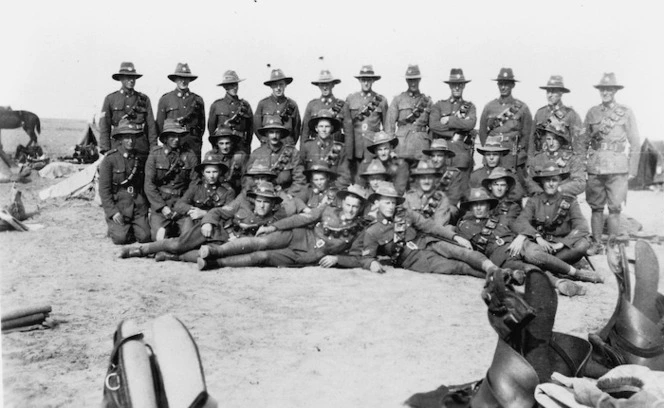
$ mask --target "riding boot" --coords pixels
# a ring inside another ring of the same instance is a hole
[[[619,212],[615,213],[614,212],[610,212],[607,221],[607,228],[609,236],[618,236],[620,233],[620,214]]]
[[[120,249],[119,258],[123,259],[135,257],[142,257],[146,255],[142,252],[141,246],[135,247],[126,246]]]
[[[185,262],[197,263],[198,257],[199,255],[198,250],[194,249],[196,250],[191,250],[182,254],[179,255],[179,260]]]
[[[199,253],[202,258],[210,258],[208,257],[220,258],[235,255],[251,253],[263,249],[264,245],[261,238],[251,237],[242,237],[225,243],[222,245],[207,245],[207,250],[202,247]],[[203,256],[206,251],[209,251],[207,256]]]
[[[155,261],[158,262],[162,262],[167,260],[170,261],[179,261],[181,260],[179,255],[178,255],[163,251],[161,251],[155,254]]]
[[[166,241],[156,241],[158,242],[153,242],[139,245],[139,248],[142,255],[140,256],[146,256],[151,254],[155,254],[166,249],[164,243]]]
[[[593,211],[591,215],[592,244],[590,249],[588,251],[588,255],[594,255],[603,254],[604,248],[602,244],[602,236],[604,225],[603,215],[603,211]]]
[[[522,347],[524,356],[536,371],[541,383],[549,380],[553,370],[550,352],[550,346],[557,307],[557,294],[548,277],[540,271],[531,271],[526,277],[524,298],[527,303],[536,309],[536,316],[528,325],[524,331]]]

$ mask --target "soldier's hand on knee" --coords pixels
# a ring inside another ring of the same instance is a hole
[[[453,238],[454,241],[465,248],[468,249],[472,250],[473,248],[471,243],[470,242],[470,241],[463,237],[458,235],[455,235]]]
[[[112,218],[113,222],[120,225],[124,225],[124,219],[123,215],[119,212],[118,212],[114,214]]]
[[[328,255],[324,257],[318,262],[321,267],[328,268],[332,267],[338,263],[338,257],[333,255]]]
[[[195,220],[203,218],[207,213],[207,211],[200,209],[196,207],[192,207],[187,213],[189,217],[193,220]]]
[[[163,216],[168,218],[172,211],[169,206],[164,206],[161,210],[161,212]]]
[[[265,235],[273,232],[277,230],[274,226],[262,226],[257,230],[256,235],[257,236]]]
[[[510,244],[508,248],[509,248],[509,252],[511,257],[517,257],[521,252],[523,248],[523,246],[527,238],[526,236],[519,234],[514,239]]]
[[[370,271],[374,273],[378,273],[380,274],[385,273],[385,271],[382,265],[377,261],[373,261],[370,265]]]
[[[541,237],[537,237],[536,240],[537,244],[543,248],[547,253],[551,253],[554,252],[554,248],[551,243],[550,243],[543,238]]]
[[[212,236],[213,226],[211,223],[206,223],[201,226],[201,232],[204,237],[209,238]]]

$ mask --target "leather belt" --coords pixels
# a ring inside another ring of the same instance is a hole
[[[180,196],[182,191],[181,189],[177,189],[164,186],[160,186],[159,189],[160,192],[174,196]]]
[[[595,150],[603,150],[608,151],[623,152],[625,149],[625,144],[621,142],[594,142],[591,147]]]

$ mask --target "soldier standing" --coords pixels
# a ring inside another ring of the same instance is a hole
[[[359,75],[355,76],[360,83],[361,91],[349,95],[346,99],[346,103],[350,112],[352,123],[352,133],[345,136],[353,140],[353,146],[355,166],[352,170],[356,182],[360,181],[357,173],[361,172],[361,163],[367,165],[372,160],[373,156],[366,148],[371,142],[375,133],[386,128],[388,105],[386,98],[372,90],[372,85],[382,77],[375,74],[374,69],[372,65],[366,65],[361,68]]]
[[[174,213],[174,206],[188,188],[193,176],[195,166],[198,164],[198,159],[189,149],[181,146],[181,137],[188,131],[174,119],[166,119],[163,125],[160,140],[163,145],[153,149],[147,159],[145,170],[145,184],[144,189],[151,207],[150,223],[152,240],[164,239],[166,235],[177,236],[169,227],[176,223],[181,234],[183,231],[183,214]]]
[[[591,226],[594,242],[590,252],[595,253],[603,253],[601,238],[603,227],[603,207],[608,206],[609,214],[607,225],[609,235],[619,235],[621,206],[626,200],[628,184],[628,179],[636,175],[638,168],[638,157],[640,146],[640,141],[635,118],[631,109],[615,102],[615,93],[624,87],[618,84],[614,73],[605,73],[599,84],[594,86],[599,90],[602,103],[589,109],[585,119],[585,131],[588,138],[587,153],[587,165],[588,179],[586,187],[586,199],[592,210]]]
[[[123,245],[132,241],[132,235],[139,242],[150,242],[150,228],[148,224],[148,203],[143,193],[144,173],[144,156],[138,154],[136,150],[136,140],[139,135],[144,136],[143,127],[126,119],[122,119],[113,129],[112,137],[117,143],[118,147],[109,151],[102,161],[99,167],[99,192],[108,228],[108,234],[115,245]]]
[[[339,127],[332,136],[334,141],[345,144],[346,157],[352,157],[353,151],[353,145],[352,140],[346,140],[344,135],[349,133],[349,129],[352,128],[352,122],[350,118],[350,112],[345,101],[334,96],[333,91],[334,87],[342,81],[333,76],[329,70],[322,70],[317,80],[310,82],[320,89],[321,95],[319,98],[313,99],[308,103],[303,115],[300,145],[301,151],[304,147],[304,143],[308,140],[317,138],[316,131],[309,126],[309,120],[323,110],[327,110],[333,113],[333,117],[339,120],[343,127]]]
[[[224,73],[222,82],[217,86],[221,86],[226,90],[226,95],[222,98],[217,100],[211,105],[207,124],[209,133],[212,136],[220,126],[228,127],[240,137],[239,143],[237,143],[236,148],[249,154],[251,151],[251,143],[254,131],[253,124],[253,112],[249,102],[238,97],[239,83],[245,79],[240,79],[237,73],[232,70],[228,70]]]
[[[479,130],[479,135],[482,145],[486,142],[487,136],[496,136],[502,145],[510,149],[510,153],[503,158],[502,166],[519,175],[524,180],[526,176],[525,167],[530,136],[532,131],[532,116],[527,105],[512,96],[512,91],[517,81],[511,68],[501,68],[496,80],[500,94],[499,98],[493,100],[485,106],[480,119]]]
[[[173,119],[177,121],[187,130],[188,134],[182,137],[181,144],[193,152],[197,159],[200,159],[202,147],[202,137],[205,130],[205,110],[203,98],[189,90],[189,83],[197,79],[197,76],[192,74],[190,69],[187,63],[178,63],[173,74],[168,75],[168,79],[176,83],[176,88],[161,97],[158,104],[158,110],[156,122],[158,132],[161,133],[166,119]]]
[[[395,97],[389,105],[386,124],[386,132],[395,134],[400,141],[396,149],[397,156],[414,164],[421,155],[423,150],[429,148],[431,141],[428,133],[429,127],[429,116],[432,104],[431,98],[420,92],[419,85],[422,77],[418,65],[408,65],[405,76],[408,89]]]
[[[135,148],[137,154],[147,156],[151,148],[157,145],[157,130],[150,100],[146,95],[135,90],[135,81],[143,75],[137,73],[132,62],[122,62],[119,71],[111,76],[115,80],[121,82],[121,89],[106,96],[103,102],[99,120],[100,138],[100,153],[104,153],[117,146],[111,146],[111,137],[112,129],[118,125],[121,119],[126,119],[130,122],[142,127],[142,134],[137,134]]]
[[[450,72],[449,80],[444,82],[448,84],[451,92],[450,98],[438,101],[432,107],[429,122],[429,126],[433,134],[434,139],[441,138],[446,140],[450,149],[454,154],[449,165],[450,169],[458,169],[454,176],[459,181],[449,180],[459,186],[468,186],[471,173],[474,167],[473,156],[476,132],[474,129],[477,121],[476,106],[471,102],[463,99],[463,94],[466,84],[471,81],[465,78],[462,68],[453,68]],[[468,193],[468,187],[455,191],[452,200],[455,204]]]
[[[552,75],[545,86],[539,88],[546,90],[547,105],[538,109],[534,117],[534,132],[530,140],[528,148],[528,155],[530,159],[536,154],[543,149],[543,142],[541,139],[544,135],[544,130],[549,123],[559,128],[566,127],[571,137],[570,145],[574,151],[578,152],[582,151],[582,146],[583,124],[579,115],[570,107],[563,105],[562,100],[562,95],[571,91],[564,86],[563,77],[559,75]]]
[[[285,95],[285,90],[288,84],[292,83],[293,78],[285,75],[281,69],[273,69],[270,78],[264,84],[270,87],[272,91],[271,95],[261,100],[257,105],[253,120],[254,128],[261,143],[265,145],[266,139],[257,131],[266,124],[269,118],[279,117],[284,128],[288,130],[288,135],[285,137],[284,144],[295,145],[299,139],[301,128],[301,117],[297,103],[292,99]]]

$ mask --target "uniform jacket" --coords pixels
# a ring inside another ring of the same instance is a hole
[[[640,140],[635,118],[633,112],[626,106],[614,103],[612,107],[607,107],[602,104],[592,107],[587,114],[585,119],[587,159],[587,170],[589,174],[610,174],[627,173],[636,176],[638,169],[640,146]]]
[[[126,89],[121,89],[106,96],[103,102],[99,120],[100,138],[100,151],[107,151],[111,149],[111,141],[110,137],[112,128],[118,125],[119,121],[124,117],[128,118],[133,123],[143,124],[144,128],[144,135],[137,137],[136,144],[136,151],[147,155],[152,147],[157,146],[157,136],[158,134],[151,104],[149,97],[143,93],[133,90],[129,93]]]
[[[210,223],[216,228],[225,229],[228,235],[230,240],[242,237],[254,236],[260,226],[265,226],[270,225],[277,220],[285,217],[286,215],[282,207],[276,207],[275,210],[265,216],[261,216],[257,214],[252,210],[251,205],[247,200],[246,196],[242,197],[238,196],[232,201],[221,207],[216,207],[210,210],[202,219],[202,224]]]
[[[299,138],[302,125],[299,109],[297,103],[292,99],[285,96],[278,99],[272,94],[259,102],[256,108],[253,121],[254,127],[254,132],[263,127],[264,116],[279,116],[290,108],[292,110],[292,114],[282,119],[283,126],[290,130],[290,135],[285,139],[285,143],[295,145]]]
[[[538,109],[534,117],[533,131],[528,148],[528,156],[532,157],[536,154],[542,151],[542,141],[538,141],[538,128],[546,126],[550,118],[554,118],[566,125],[570,132],[571,138],[571,146],[575,152],[582,152],[585,141],[585,133],[582,120],[575,110],[560,103],[554,107],[547,105]]]
[[[99,165],[99,193],[106,218],[110,219],[118,212],[130,219],[136,210],[143,211],[147,215],[148,205],[143,193],[144,175],[144,160],[134,152],[129,153],[121,148],[109,151]]]
[[[299,188],[304,188],[306,184],[306,179],[303,172],[304,169],[300,153],[293,145],[288,145],[284,144],[277,150],[273,151],[270,146],[266,144],[253,151],[247,163],[247,168],[251,168],[255,161],[268,165],[270,169],[277,167],[281,168],[283,163],[283,168],[278,172],[276,181],[273,184],[281,186],[284,191],[292,187]],[[244,187],[248,184],[243,183]]]
[[[251,143],[254,131],[253,116],[253,111],[250,104],[245,100],[227,93],[224,97],[215,101],[210,108],[207,126],[210,135],[213,135],[216,129],[221,125],[225,124],[234,130],[242,134],[241,148],[248,153],[251,149]],[[231,121],[240,110],[240,105],[244,105],[244,114],[239,116],[235,120]]]
[[[493,252],[512,241],[515,235],[505,222],[506,218],[494,215],[487,218],[478,219],[469,213],[459,221],[457,226],[458,234],[470,241],[474,249],[481,252],[490,257]],[[484,229],[491,220],[496,220],[496,224],[495,228]],[[482,237],[487,238],[486,246],[482,247],[479,243]],[[488,233],[483,236],[483,231]]]
[[[205,108],[203,99],[198,95],[188,90],[183,91],[176,89],[163,95],[158,102],[158,108],[156,121],[158,134],[162,134],[161,133],[165,119],[175,119],[180,121],[183,126],[185,126],[190,135],[201,138],[205,130]]]
[[[405,200],[403,206],[408,210],[417,212],[430,221],[440,225],[448,225],[452,214],[452,209],[449,201],[445,193],[441,192],[442,197],[436,204],[432,197],[436,190],[430,192],[425,194],[420,188],[414,188],[406,192],[404,196]]]
[[[208,211],[216,207],[220,207],[232,201],[235,197],[234,191],[220,183],[209,185],[200,179],[191,183],[189,188],[175,205],[175,211],[179,214],[186,215],[188,211],[194,207]]]
[[[473,156],[474,136],[469,139],[469,143],[464,143],[463,137],[473,132],[477,121],[476,107],[472,102],[450,97],[450,98],[438,101],[432,106],[429,118],[429,126],[434,138],[444,138],[451,142],[448,147],[456,154],[451,160],[451,166],[459,168],[465,168],[472,167],[473,163]],[[444,117],[449,117],[447,124],[443,125],[440,121]]]
[[[587,177],[584,164],[581,157],[570,150],[567,149],[563,150],[559,150],[553,153],[545,152],[537,153],[530,163],[529,176],[527,185],[529,196],[543,191],[539,183],[532,179],[534,169],[540,167],[549,161],[555,161],[560,168],[564,169],[570,173],[569,178],[560,182],[559,190],[562,194],[576,196],[585,191]]]
[[[242,178],[247,169],[247,164],[250,156],[242,150],[239,150],[234,153],[226,155],[219,154],[221,160],[228,168],[228,170],[222,178],[222,182],[232,187],[237,194],[241,190],[242,184]]]
[[[398,158],[391,158],[386,161],[382,163],[386,169],[390,179],[393,183],[396,190],[398,194],[404,194],[408,188],[409,178],[410,172],[408,164],[402,159]]]
[[[342,122],[342,129],[339,129],[344,135],[352,135],[352,122],[350,112],[348,105],[345,101],[334,96],[335,95],[313,99],[308,103],[303,114],[301,134],[300,147],[302,149],[305,141],[316,138],[316,133],[309,130],[309,120],[313,117],[317,115],[320,111],[325,109],[332,110],[343,104],[336,117]],[[352,158],[353,149],[352,138],[349,136],[348,139],[338,137],[336,134],[331,136],[337,136],[337,140],[343,140],[346,148],[346,155]]]
[[[173,206],[177,200],[181,197],[188,188],[191,181],[195,177],[194,167],[198,164],[198,160],[194,154],[188,150],[182,150],[174,151],[165,146],[153,148],[148,157],[145,166],[145,183],[144,190],[153,211],[160,211],[165,206]]]
[[[319,161],[326,161],[331,170],[337,172],[337,177],[334,184],[341,190],[351,184],[351,177],[348,157],[345,149],[341,149],[338,154],[332,152],[334,145],[332,139],[332,135],[325,140],[318,137],[304,141],[301,152],[302,163],[305,169],[309,167],[313,163]]]
[[[331,201],[328,197],[335,192],[329,188],[326,190],[320,190],[314,187],[308,186],[304,195],[304,200],[309,208],[316,208],[320,206],[328,205],[330,202],[334,202],[334,195]]]
[[[520,215],[513,224],[513,230],[518,233],[525,235],[532,239],[535,239],[535,235],[539,233],[548,241],[555,242],[561,242],[570,248],[579,240],[589,235],[589,227],[578,203],[575,198],[568,197],[566,202],[570,204],[569,208],[561,223],[554,223],[559,213],[564,197],[560,192],[550,198],[543,193],[538,193],[528,200]],[[538,225],[542,230],[538,231]]]
[[[502,159],[503,166],[509,169],[514,168],[515,162],[515,152],[518,159],[517,164],[521,165],[525,164],[527,157],[527,151],[532,130],[532,116],[527,105],[523,102],[511,96],[510,97],[494,99],[485,106],[480,118],[479,131],[480,140],[483,146],[488,135],[500,136],[502,145],[511,149],[513,151]],[[516,111],[506,115],[504,113],[509,112],[512,107]],[[506,119],[502,123],[499,119],[502,117]],[[518,141],[518,145],[514,144]]]
[[[354,142],[354,157],[360,159],[371,155],[366,151],[366,147],[373,139],[374,133],[387,128],[387,121],[388,103],[385,97],[372,91],[366,93],[361,91],[349,95],[346,99],[346,103],[350,112],[352,123],[352,139]],[[360,112],[377,96],[382,99],[375,109],[367,116],[363,116],[359,117]]]
[[[511,229],[513,223],[520,214],[522,209],[521,205],[517,202],[516,202],[504,197],[504,198],[500,200],[496,207],[492,210],[491,214],[496,216],[500,218],[501,223],[507,226]]]

